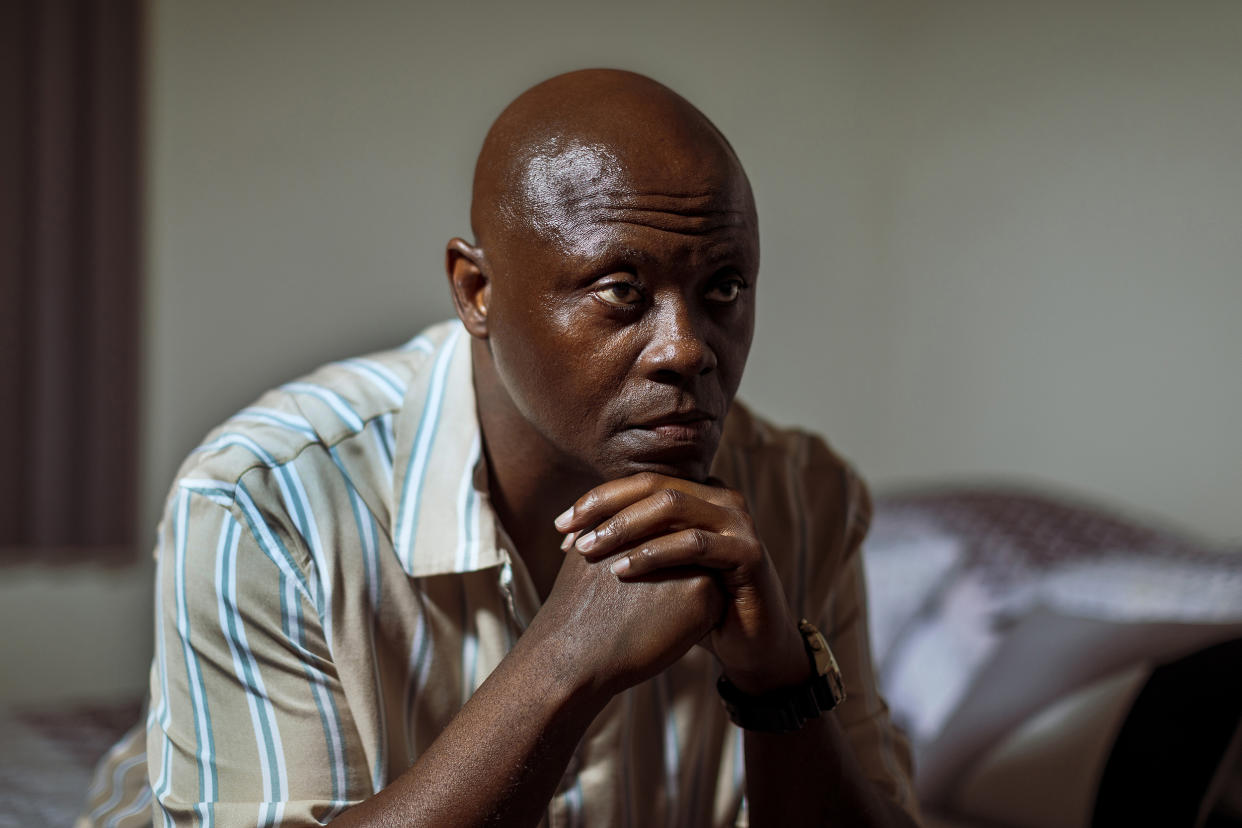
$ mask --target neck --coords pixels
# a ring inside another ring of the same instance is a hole
[[[488,465],[489,494],[498,517],[531,575],[541,600],[549,595],[565,553],[559,548],[563,536],[553,526],[553,519],[596,484],[579,470],[570,468],[542,435],[535,431],[515,407],[496,375],[485,342],[473,338],[471,342],[477,411],[482,435],[483,454]]]

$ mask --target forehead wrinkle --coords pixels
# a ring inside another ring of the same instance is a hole
[[[593,205],[684,214],[688,215],[737,212],[736,208],[716,206],[722,202],[732,199],[735,195],[731,185],[692,194],[679,194],[660,191],[640,190],[633,187],[615,188],[598,191],[589,198]]]
[[[712,223],[701,217],[678,217],[682,221],[657,222],[653,217],[649,220],[642,220],[637,217],[622,217],[600,216],[592,220],[596,223],[614,225],[627,225],[651,229],[662,232],[692,236],[708,236],[723,230],[727,230],[740,225],[740,221]],[[662,213],[659,215],[672,216],[674,214]]]
[[[575,214],[577,228],[588,223],[602,224],[623,224],[653,229],[666,232],[700,236],[745,225],[750,212],[745,209],[720,205],[722,193],[712,192],[685,197],[672,196],[662,193],[639,193],[626,188],[600,190],[573,200],[570,207]]]
[[[625,224],[680,234],[701,236],[745,226],[750,214],[748,210],[737,206],[730,187],[690,197],[676,197],[662,193],[636,192],[630,189],[620,189],[600,194],[592,199],[591,220],[604,224]]]
[[[613,191],[606,193],[598,193],[571,199],[567,205],[571,209],[615,220],[618,215],[650,216],[654,218],[661,215],[682,218],[744,217],[748,211],[739,208],[686,204],[681,206],[669,203],[668,199],[654,199],[650,197],[631,198],[629,192]]]
[[[721,218],[736,224],[746,215],[746,211],[738,208],[717,207],[688,207],[679,208],[666,205],[649,205],[634,200],[629,203],[618,203],[614,202],[591,205],[598,211],[611,216],[620,215],[650,216],[651,217],[666,216],[689,219],[694,218],[698,219]]]

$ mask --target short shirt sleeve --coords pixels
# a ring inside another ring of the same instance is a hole
[[[146,737],[148,775],[156,825],[281,826],[321,825],[372,793],[363,755],[324,631],[325,597],[291,518],[240,483],[231,488],[183,479],[171,495],[157,555],[156,643]]]
[[[813,576],[807,611],[819,613],[814,622],[824,633],[842,671],[847,696],[835,713],[867,777],[917,822],[922,820],[912,782],[912,758],[907,740],[892,722],[887,705],[879,692],[871,657],[864,569],[860,547],[871,523],[872,502],[864,481],[818,438],[812,438],[803,484],[815,546],[833,553],[820,556],[821,565]]]

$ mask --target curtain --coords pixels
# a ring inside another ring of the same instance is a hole
[[[0,449],[0,557],[2,561],[72,562],[133,560],[137,517],[140,228],[141,4],[135,0],[0,0]]]

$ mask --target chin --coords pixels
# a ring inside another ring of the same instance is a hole
[[[607,479],[616,479],[646,472],[698,482],[703,482],[709,477],[712,464],[712,456],[703,457],[700,452],[692,457],[649,457],[627,458],[624,462],[614,465],[608,470]]]
[[[719,443],[719,434],[697,434],[694,439],[668,439],[668,435],[662,435],[639,429],[628,429],[612,436],[603,443],[592,466],[601,480],[613,480],[645,472],[701,482],[708,478]]]

